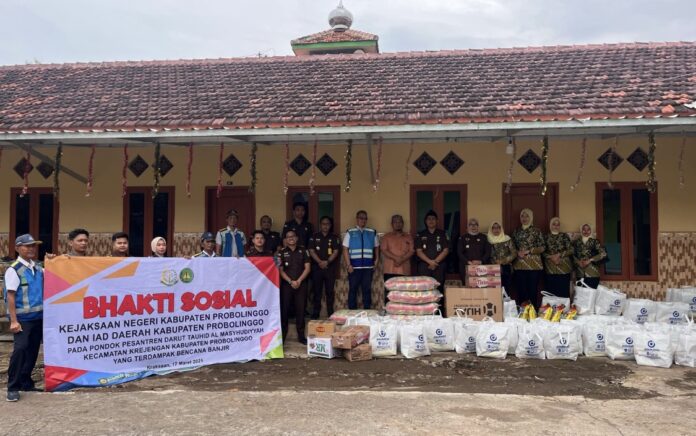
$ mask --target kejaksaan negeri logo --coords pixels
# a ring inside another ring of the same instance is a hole
[[[653,349],[654,349],[656,344],[655,343],[653,340],[649,340],[647,343],[648,348]]]
[[[178,281],[179,280],[177,272],[173,270],[169,269],[170,270],[164,270],[161,274],[161,278],[160,282],[166,286],[171,286],[175,285]]]

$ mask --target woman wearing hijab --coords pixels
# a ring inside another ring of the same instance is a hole
[[[596,289],[599,284],[600,280],[599,266],[607,256],[606,250],[601,245],[599,241],[592,236],[592,227],[588,224],[584,224],[581,228],[581,236],[573,242],[573,255],[575,266],[576,279],[583,279],[586,285]]]
[[[481,234],[479,230],[479,221],[475,218],[471,218],[468,222],[468,232],[459,237],[457,245],[457,252],[459,263],[459,271],[462,279],[462,283],[466,284],[466,270],[468,265],[484,265],[490,263],[491,251],[491,247],[486,236]]]
[[[166,257],[167,245],[166,240],[162,237],[155,237],[151,242],[151,247],[152,253],[151,257]]]
[[[513,263],[513,267],[515,271],[515,282],[517,293],[517,300],[518,306],[529,300],[536,307],[537,301],[538,284],[542,274],[543,268],[543,264],[541,255],[545,250],[545,245],[542,233],[538,228],[533,226],[533,212],[529,209],[523,209],[520,214],[521,227],[515,230],[512,237],[514,243],[517,250],[517,257]]]
[[[550,232],[546,238],[546,249],[543,255],[545,267],[545,281],[544,290],[560,297],[570,297],[570,287],[571,275],[573,267],[571,259],[573,252],[570,239],[568,235],[560,231],[561,223],[559,217],[553,217],[550,222]]]
[[[491,225],[488,232],[487,239],[491,247],[491,263],[501,265],[501,276],[502,286],[509,291],[512,284],[512,263],[517,256],[517,251],[510,237],[504,233],[503,228],[499,221],[494,221]]]

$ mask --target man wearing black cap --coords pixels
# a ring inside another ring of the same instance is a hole
[[[437,228],[438,222],[438,216],[434,211],[430,210],[425,214],[425,224],[426,228],[417,234],[414,241],[417,259],[417,271],[418,275],[429,276],[437,280],[440,284],[438,289],[442,290],[444,288],[446,260],[449,253],[450,241],[449,237],[445,231]]]
[[[33,261],[37,254],[37,245],[43,242],[35,240],[30,234],[24,234],[15,239],[15,249],[18,254],[17,258],[6,271],[4,276],[5,284],[3,291],[4,297],[7,303],[8,315],[10,322],[10,331],[14,336],[14,347],[9,363],[6,401],[14,402],[20,399],[19,391],[32,391],[37,390],[31,377],[37,359],[42,338],[43,316],[43,269]]]
[[[193,257],[218,257],[215,251],[216,247],[215,236],[210,232],[204,232],[201,237],[201,241],[200,246],[201,244],[202,251]]]

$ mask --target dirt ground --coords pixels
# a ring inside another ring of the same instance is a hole
[[[612,361],[605,358],[580,358],[576,361],[550,360],[524,360],[509,356],[504,360],[478,358],[473,355],[459,355],[455,353],[435,353],[431,356],[413,360],[401,358],[383,358],[360,362],[350,362],[340,358],[330,360],[305,357],[303,348],[298,343],[290,343],[287,347],[285,359],[237,364],[221,364],[200,368],[196,370],[155,377],[96,390],[126,392],[178,390],[191,391],[237,391],[260,392],[293,390],[298,391],[345,391],[424,392],[550,396],[579,396],[596,399],[638,399],[659,396],[655,390],[638,388],[627,383],[636,372],[645,373],[653,372],[664,380],[664,385],[679,389],[682,395],[696,396],[696,370],[674,367],[668,370],[638,367],[635,363]],[[3,342],[0,346],[0,384],[6,383],[6,370],[11,344]],[[37,385],[43,386],[43,366],[39,363],[34,375]],[[91,388],[76,391],[95,390]]]

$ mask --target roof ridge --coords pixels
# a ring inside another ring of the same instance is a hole
[[[333,54],[306,56],[296,56],[292,55],[261,57],[250,56],[246,57],[212,58],[165,60],[136,60],[114,61],[70,62],[64,63],[28,64],[0,65],[0,70],[68,68],[148,66],[165,65],[189,65],[258,62],[275,62],[279,61],[310,62],[335,59],[372,58],[458,56],[512,53],[549,52],[556,51],[630,49],[672,47],[696,47],[696,41],[668,41],[666,42],[642,42],[587,44],[544,46],[511,47],[505,48],[482,48],[439,50],[351,54]]]

